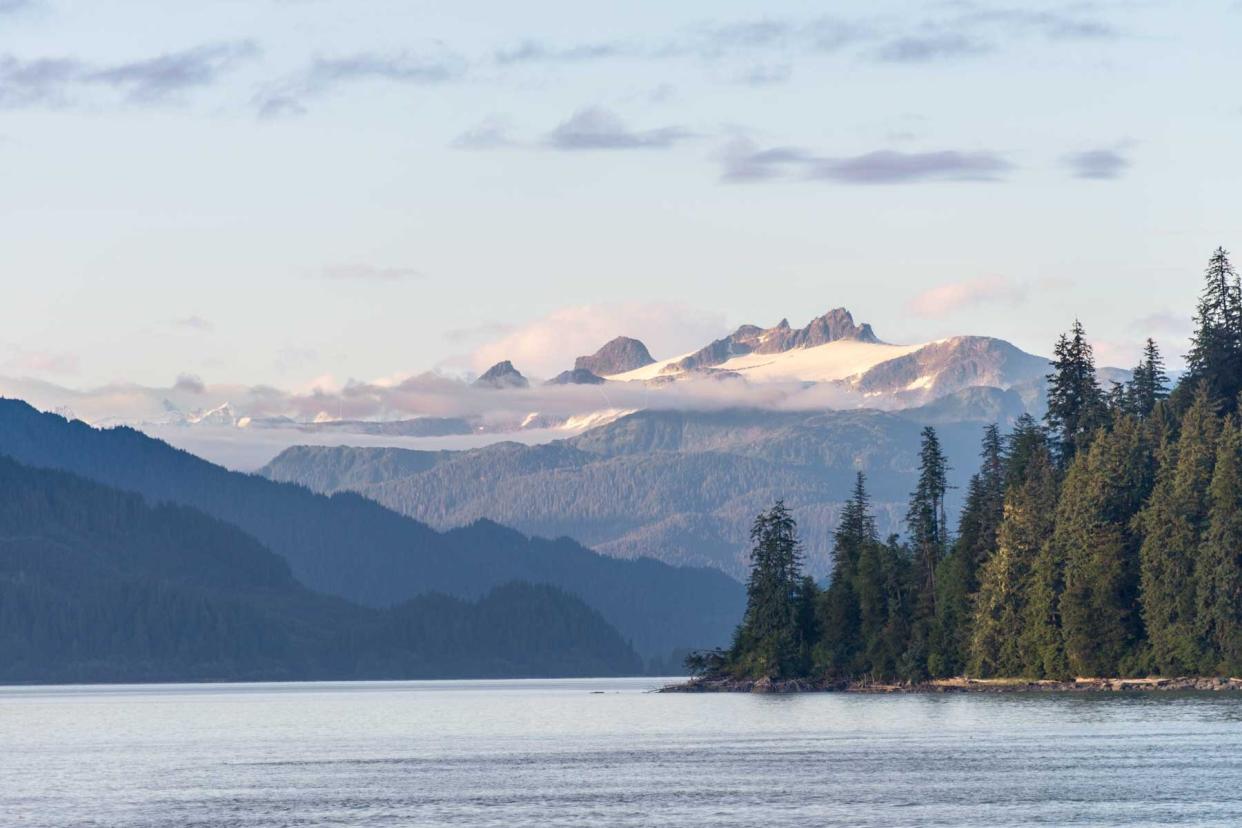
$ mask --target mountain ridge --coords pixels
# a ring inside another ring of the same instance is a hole
[[[23,402],[0,399],[0,453],[32,466],[65,470],[113,487],[141,494],[150,501],[188,505],[240,528],[288,561],[298,579],[308,587],[374,607],[390,606],[434,590],[473,600],[494,586],[514,580],[549,583],[578,596],[620,630],[645,657],[664,656],[674,648],[714,645],[727,639],[743,598],[740,583],[712,570],[672,567],[654,560],[622,561],[595,553],[566,538],[547,540],[485,522],[473,522],[445,534],[348,491],[326,496],[297,485],[229,471],[128,428],[101,430],[36,410]]]

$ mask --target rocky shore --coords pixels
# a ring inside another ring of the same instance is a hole
[[[781,694],[811,692],[886,693],[973,693],[1175,691],[1242,691],[1242,678],[1208,677],[1145,678],[1080,678],[1064,681],[1009,679],[974,679],[961,677],[911,684],[892,684],[868,682],[846,682],[805,679],[773,679],[765,677],[758,680],[704,677],[664,687],[659,691],[671,693],[724,692],[772,693]]]

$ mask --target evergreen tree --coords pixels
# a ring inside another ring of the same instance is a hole
[[[1055,440],[1062,463],[1066,466],[1077,453],[1085,449],[1099,426],[1103,425],[1106,408],[1104,395],[1097,382],[1092,348],[1085,338],[1085,332],[1080,322],[1075,320],[1070,333],[1061,335],[1054,349],[1053,372],[1048,375],[1048,399],[1045,420]]]
[[[980,455],[982,460],[980,471],[971,477],[956,539],[949,555],[939,565],[936,578],[937,598],[937,613],[929,660],[930,673],[935,677],[958,675],[965,669],[971,641],[972,595],[977,593],[979,568],[995,553],[997,533],[1004,514],[1006,459],[998,426],[992,423],[985,428]]]
[[[1231,675],[1242,675],[1242,433],[1235,418],[1228,417],[1219,434],[1215,466],[1209,491],[1208,523],[1196,570],[1197,623],[1200,639],[1205,645],[1205,656],[1200,665],[1201,672],[1208,673],[1219,671]]]
[[[751,571],[747,585],[747,607],[743,622],[736,634],[730,661],[739,675],[779,677],[796,674],[803,644],[799,640],[798,595],[801,578],[801,550],[794,519],[783,501],[778,501],[772,508],[756,517],[751,530],[752,552]]]
[[[1035,448],[1028,454],[1022,480],[1015,480],[1005,496],[1002,520],[998,528],[996,549],[983,565],[979,575],[979,588],[973,603],[973,625],[969,651],[969,673],[982,676],[1016,676],[1030,673],[1019,650],[1019,637],[1022,631],[1028,578],[1036,557],[1052,532],[1057,493],[1055,471],[1046,446]]]
[[[924,677],[928,671],[931,652],[930,639],[936,614],[936,570],[946,551],[947,541],[945,506],[947,463],[934,428],[928,426],[923,429],[921,436],[919,479],[908,508],[907,521],[910,532],[916,581],[915,588],[914,623],[906,660],[909,677],[915,679]]]
[[[1154,464],[1144,428],[1132,417],[1120,416],[1111,432],[1100,432],[1087,452],[1075,458],[1062,489],[1054,542],[1064,554],[1064,590],[1059,604],[1066,659],[1070,670],[1080,675],[1119,675],[1132,669],[1134,651],[1142,629],[1138,613],[1139,539],[1129,528],[1151,488]]]
[[[830,675],[847,675],[853,670],[861,646],[859,600],[855,582],[858,576],[859,562],[866,548],[878,544],[875,522],[871,512],[862,471],[857,473],[852,496],[843,509],[839,525],[834,535],[834,556],[831,580],[828,588],[822,595],[818,609],[818,621],[822,636],[815,658],[817,669]]]
[[[1224,403],[1231,411],[1242,388],[1242,290],[1239,286],[1239,278],[1223,248],[1218,248],[1212,255],[1205,273],[1205,282],[1195,317],[1195,330],[1186,359],[1187,373],[1180,387],[1191,393],[1204,383],[1210,399]]]
[[[1024,413],[1015,422],[1013,429],[1005,440],[1006,447],[1003,465],[1004,485],[1006,489],[1019,485],[1027,479],[1027,467],[1035,455],[1050,452],[1050,447],[1047,432],[1030,414]]]
[[[1192,673],[1204,658],[1196,615],[1196,563],[1208,520],[1208,495],[1216,454],[1216,441],[1219,424],[1206,382],[1201,382],[1181,422],[1178,442],[1166,441],[1160,450],[1160,466],[1152,495],[1140,518],[1144,536],[1140,554],[1141,566],[1142,612],[1155,666],[1163,675]]]
[[[1168,378],[1164,370],[1164,363],[1154,339],[1148,338],[1145,344],[1142,357],[1138,365],[1134,368],[1132,378],[1124,389],[1128,412],[1142,418],[1150,416],[1158,403],[1168,397]]]

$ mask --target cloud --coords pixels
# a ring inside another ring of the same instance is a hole
[[[724,334],[728,326],[721,315],[692,310],[675,304],[630,304],[574,306],[559,309],[544,317],[506,331],[500,336],[476,348],[465,362],[476,373],[504,359],[510,359],[522,372],[535,377],[549,377],[571,367],[577,356],[592,353],[614,337],[624,335],[642,340],[657,359],[682,354]]]
[[[1074,177],[1091,180],[1109,180],[1119,178],[1130,165],[1129,160],[1113,149],[1096,149],[1066,155],[1063,159],[1063,163],[1071,172]]]
[[[210,44],[126,63],[96,65],[73,58],[47,58],[24,60],[10,55],[0,56],[0,107],[61,106],[75,103],[78,95],[99,88],[108,88],[121,93],[128,102],[143,104],[161,103],[175,98],[183,92],[213,84],[225,73],[244,61],[254,58],[260,50],[252,40]]]
[[[849,184],[880,184],[903,183],[930,180],[966,180],[977,181],[994,180],[1011,169],[1012,165],[994,152],[982,151],[967,152],[959,151],[911,152],[882,150],[851,157],[817,161],[811,176]]]
[[[258,46],[251,40],[207,45],[184,51],[164,54],[156,57],[117,65],[97,70],[89,74],[87,82],[104,84],[124,90],[129,100],[141,102],[159,101],[184,90],[211,84],[223,73],[240,62],[256,57],[259,53]]]
[[[991,276],[977,279],[942,284],[924,291],[907,303],[907,310],[916,315],[927,318],[936,318],[946,316],[962,310],[984,304],[1001,304],[1016,305],[1024,299],[1026,293],[1023,287],[1002,276]]]
[[[516,146],[517,142],[510,136],[509,128],[505,120],[499,116],[492,115],[477,125],[459,134],[452,142],[451,147],[458,149],[474,150],[503,148]]]
[[[918,14],[797,17],[767,17],[702,23],[645,39],[590,41],[556,44],[540,38],[527,38],[492,52],[492,62],[504,68],[530,64],[567,64],[606,60],[667,60],[694,59],[710,62],[741,62],[737,72],[724,78],[746,75],[745,66],[766,63],[787,64],[791,58],[851,52],[859,59],[899,63],[926,63],[994,52],[1017,39],[1039,38],[1050,43],[1118,39],[1123,33],[1090,3],[1038,9],[959,0],[940,4],[925,4]]]
[[[212,322],[198,315],[190,315],[190,316],[179,318],[172,321],[173,325],[178,328],[190,331],[201,332],[206,333],[214,331],[215,327]]]
[[[361,263],[339,264],[326,266],[320,270],[318,274],[321,278],[339,281],[368,282],[391,282],[423,278],[424,274],[415,269],[404,267],[384,267]]]
[[[955,19],[956,24],[970,27],[981,26],[993,26],[1012,33],[1025,34],[1035,33],[1053,41],[1111,39],[1120,37],[1122,33],[1118,27],[1102,18],[1089,14],[1091,6],[1068,7],[1060,9],[1033,10],[1020,7],[990,7],[979,4],[966,3],[963,12]]]
[[[206,387],[203,381],[199,376],[189,373],[183,373],[178,375],[173,387],[174,390],[192,394],[200,395],[206,392]]]
[[[26,11],[35,8],[38,4],[32,0],[0,0],[0,15],[13,14]]]
[[[265,119],[305,114],[308,109],[307,99],[328,94],[343,86],[364,82],[380,81],[397,84],[433,86],[453,82],[464,77],[469,67],[468,61],[460,55],[437,45],[425,50],[407,50],[393,53],[363,52],[334,57],[316,57],[298,74],[269,86],[254,97],[253,101],[260,117]]]
[[[728,143],[720,154],[723,180],[735,182],[755,181],[783,176],[814,161],[814,156],[805,150],[795,147],[784,146],[761,148],[748,138],[738,138]]]
[[[275,94],[263,94],[255,97],[254,102],[257,107],[259,119],[270,120],[305,115],[309,110],[295,95],[273,93]]]
[[[565,151],[598,150],[657,149],[668,148],[690,137],[690,133],[678,127],[667,127],[638,131],[630,129],[613,113],[598,106],[579,110],[549,133],[544,142],[552,148]]]
[[[947,150],[924,152],[906,152],[891,150],[878,150],[854,156],[828,157],[794,146],[760,147],[749,139],[741,138],[730,142],[720,154],[723,180],[727,182],[747,182],[792,176],[853,185],[895,184],[942,180],[975,181],[993,181],[1012,169],[1013,165],[996,152]]]
[[[960,33],[952,32],[936,33],[937,34],[903,36],[889,41],[876,50],[876,56],[880,61],[899,63],[921,63],[958,57],[979,55],[992,51],[990,45]]]
[[[605,42],[587,43],[563,47],[551,46],[545,42],[533,39],[526,39],[517,44],[496,50],[493,54],[494,61],[501,65],[546,62],[577,62],[625,56],[634,53],[634,49],[619,42]]]

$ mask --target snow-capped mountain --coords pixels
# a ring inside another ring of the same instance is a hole
[[[1006,389],[1042,378],[1048,369],[1048,360],[1022,351],[1004,340],[981,336],[959,336],[935,341],[901,345],[880,341],[869,324],[856,325],[849,311],[839,307],[811,321],[805,328],[793,329],[786,319],[766,330],[750,324],[693,352],[645,364],[630,370],[600,374],[607,382],[668,383],[708,376],[735,377],[751,382],[829,383],[862,396],[860,402],[891,396],[894,402],[916,405],[969,387],[992,387]]]

